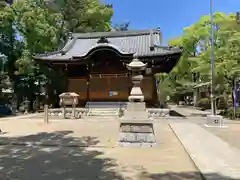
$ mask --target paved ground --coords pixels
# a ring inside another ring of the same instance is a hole
[[[208,180],[240,180],[240,150],[230,145],[240,148],[239,134],[240,122],[234,121],[226,121],[228,128],[221,129],[217,128],[207,128],[202,125],[206,122],[206,118],[198,116],[193,117],[194,113],[200,114],[195,109],[193,114],[190,109],[184,108],[185,113],[189,110],[187,119],[157,120],[155,124],[155,129],[159,146],[155,148],[124,148],[116,147],[116,143],[118,136],[118,121],[111,119],[102,119],[94,120],[90,119],[74,120],[54,120],[49,124],[44,124],[42,119],[31,116],[26,119],[24,117],[0,121],[0,126],[5,133],[2,134],[1,141],[6,140],[18,141],[53,142],[68,144],[74,143],[81,144],[83,148],[51,147],[0,146],[0,179],[18,179],[22,180],[39,179],[69,179],[73,180],[78,179],[91,180],[98,179],[102,179],[157,180],[190,180],[201,179],[198,171],[193,164],[188,155],[193,159],[195,163]],[[181,141],[188,153],[184,150],[179,141]],[[174,132],[169,128],[169,122]],[[175,133],[179,139],[176,139]],[[26,172],[33,172],[29,174]]]
[[[186,117],[199,116],[206,116],[212,112],[202,111],[198,110],[194,108],[185,106],[171,105],[169,105],[169,107],[170,109],[175,111],[181,114]]]
[[[111,180],[191,180],[199,180],[201,179],[198,171],[179,141],[174,134],[166,121],[159,121],[155,124],[155,128],[157,139],[159,146],[155,148],[121,148],[115,146],[118,134],[118,125],[117,121],[111,120],[63,120],[53,121],[49,124],[44,124],[42,119],[22,119],[4,120],[0,120],[0,127],[6,133],[1,135],[1,140],[54,142],[65,143],[76,142],[88,147],[77,148],[57,147],[50,147],[4,146],[0,146],[0,179],[9,180],[43,180]]]
[[[196,114],[200,115],[201,113],[205,114],[207,113],[191,108],[183,107],[171,106],[172,108],[176,110],[180,113],[187,115],[187,119],[191,122],[193,122],[199,125],[208,131],[216,135],[222,139],[227,142],[231,145],[236,147],[240,149],[240,121],[235,120],[231,120],[225,119],[224,121],[228,128],[213,128],[205,127],[204,125],[207,121],[205,117],[196,116],[192,116],[192,114]]]
[[[193,160],[198,167],[207,179],[212,179],[216,180],[221,179],[236,179],[236,180],[240,179],[240,150],[231,146],[220,138],[211,133],[198,125],[198,124],[190,122],[187,120],[175,121],[177,120],[169,122],[172,128],[178,137]]]
[[[189,117],[188,120],[195,123],[199,125],[208,131],[216,135],[222,139],[227,142],[231,145],[236,147],[240,149],[240,138],[239,140],[240,134],[240,121],[226,120],[228,119],[224,120],[224,121],[227,128],[219,128],[205,127],[204,125],[206,122],[206,118],[198,118],[200,117],[193,118]]]

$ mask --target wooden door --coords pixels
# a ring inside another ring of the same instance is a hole
[[[78,94],[79,96],[79,100],[81,100],[86,101],[87,99],[87,88],[88,90],[87,83],[87,79],[83,78],[72,78],[74,79],[69,79],[68,82],[68,91],[70,92],[74,92]]]
[[[125,101],[128,99],[130,86],[130,81],[129,77],[125,74],[112,74],[106,75],[108,74],[103,75],[99,74],[94,74],[96,75],[91,75],[89,81],[89,100],[92,101],[102,101],[106,100],[115,101]]]
[[[149,76],[145,76],[142,81],[141,84],[141,88],[144,96],[144,100],[147,101],[148,101],[152,100],[154,92],[155,84],[153,77]]]

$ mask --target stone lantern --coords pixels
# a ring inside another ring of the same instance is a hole
[[[144,100],[144,96],[140,86],[143,78],[142,72],[145,71],[147,64],[145,64],[139,60],[137,59],[133,59],[131,63],[127,64],[127,66],[128,70],[132,71],[132,82],[133,86],[131,90],[130,95],[128,98],[129,102],[126,110],[124,116],[125,119],[134,120],[142,120],[144,121],[148,119],[148,113],[146,110],[146,106]]]
[[[132,80],[133,86],[129,97],[128,98],[129,101],[132,102],[142,102],[144,101],[144,97],[141,89],[140,84],[143,78],[142,72],[145,71],[147,64],[145,64],[137,59],[133,59],[131,63],[127,64],[127,66],[128,70],[132,71]]]
[[[144,96],[140,86],[141,85],[141,81],[143,78],[142,72],[145,71],[147,64],[142,63],[142,62],[137,59],[133,59],[131,63],[127,64],[127,66],[128,70],[132,71],[132,81],[133,85],[132,89],[128,98],[129,102],[128,102],[126,110],[123,117],[120,121],[120,136],[118,141],[120,146],[138,146],[151,147],[156,145],[155,135],[153,127],[153,122],[149,119],[148,114],[144,100]]]
[[[72,115],[75,119],[75,115],[76,107],[78,103],[78,99],[79,95],[73,92],[66,92],[64,93],[63,93],[59,95],[60,101],[60,105],[62,108],[62,112],[63,118],[66,118],[66,106],[72,106]]]

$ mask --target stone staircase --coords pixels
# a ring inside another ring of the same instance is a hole
[[[84,118],[117,118],[121,115],[121,111],[120,111],[123,106],[124,106],[125,102],[87,102],[85,107],[87,110],[86,117]]]
[[[118,108],[93,108],[89,109],[86,115],[86,118],[117,118],[119,117],[120,109]]]

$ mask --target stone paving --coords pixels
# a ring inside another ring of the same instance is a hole
[[[187,116],[187,120],[190,120],[188,121],[193,122],[199,125],[208,131],[214,134],[219,137],[223,140],[227,142],[231,145],[240,149],[240,121],[238,120],[232,120],[224,119],[224,123],[229,127],[225,128],[219,128],[205,127],[204,125],[207,121],[208,120],[204,117],[194,116],[196,117],[191,117],[191,114],[201,114],[202,111],[191,108],[189,108],[183,107],[183,108],[175,106],[170,106],[172,107],[180,113],[186,114]],[[205,113],[204,111],[203,113]],[[189,113],[186,113],[187,112]]]
[[[195,123],[190,122],[187,120],[175,121],[170,121],[170,125],[182,143],[188,153],[202,173],[206,179],[215,179],[213,180],[222,179],[233,179],[240,180],[240,150],[231,146],[220,138],[211,133]]]
[[[206,115],[211,114],[211,112],[203,111],[201,111],[197,109],[191,107],[183,106],[173,105],[169,105],[169,107],[170,109],[175,111],[186,117],[190,117],[203,116],[208,116]]]
[[[240,138],[239,140],[240,134],[240,121],[236,121],[230,120],[225,119],[224,122],[227,127],[228,128],[219,128],[205,127],[204,125],[206,122],[206,118],[201,118],[197,117],[193,118],[189,117],[188,120],[191,122],[193,122],[199,125],[208,131],[214,134],[219,137],[223,140],[227,142],[231,145],[240,149]]]
[[[0,179],[8,180],[12,180],[16,179],[21,180],[41,180],[39,179],[50,180],[126,180],[201,180],[199,172],[174,134],[169,126],[167,121],[159,120],[154,124],[158,146],[153,148],[125,148],[117,147],[116,143],[118,136],[119,125],[117,121],[112,119],[96,120],[53,120],[48,124],[44,124],[42,119],[27,119],[19,118],[21,119],[5,120],[0,121],[0,127],[4,132],[1,136],[1,140],[23,141],[46,142],[54,142],[68,144],[71,142],[82,144],[82,147],[74,148],[76,147],[46,146],[17,146],[10,145],[0,146]]]

